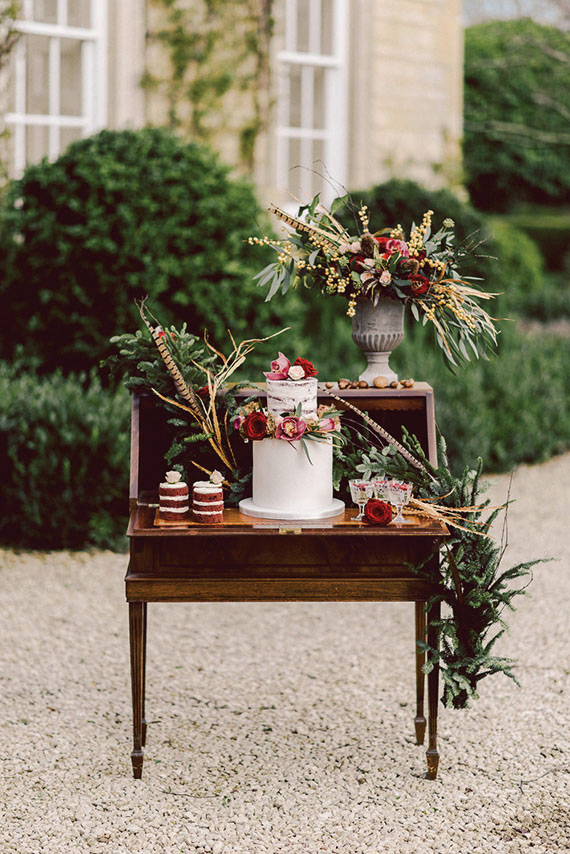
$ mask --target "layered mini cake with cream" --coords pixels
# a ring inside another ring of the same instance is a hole
[[[193,484],[192,497],[192,517],[195,522],[208,524],[221,523],[223,520],[223,514],[224,506],[222,486],[208,481],[198,481]]]
[[[180,473],[176,471],[171,471],[166,473],[165,481],[159,485],[159,515],[161,520],[168,521],[182,521],[186,519],[189,509],[189,489],[187,484],[182,481],[182,477]]]

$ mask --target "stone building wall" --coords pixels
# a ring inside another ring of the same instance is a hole
[[[351,187],[362,187],[394,177],[407,177],[430,186],[455,185],[461,180],[461,159],[463,64],[463,37],[460,19],[461,0],[357,0],[358,14],[354,16],[351,37],[352,69],[349,132],[349,178]]]

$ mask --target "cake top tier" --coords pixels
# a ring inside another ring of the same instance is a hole
[[[296,413],[304,417],[315,416],[317,408],[317,371],[309,360],[302,358],[297,358],[293,364],[283,353],[279,352],[278,357],[271,362],[271,371],[265,373],[267,380],[267,409],[270,414],[277,415]]]
[[[301,380],[293,381],[287,379],[283,380],[275,380],[267,379],[267,406],[268,412],[274,415],[280,415],[292,413],[297,413],[298,407],[302,406],[299,415],[304,418],[316,416],[317,406],[317,381],[315,377]]]

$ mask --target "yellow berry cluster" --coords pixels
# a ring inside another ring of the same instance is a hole
[[[361,206],[358,212],[358,216],[360,220],[362,228],[364,232],[369,232],[369,225],[368,210],[365,205],[361,204]]]
[[[443,273],[446,267],[446,262],[426,257],[423,262],[428,265],[437,272]]]
[[[355,298],[351,298],[348,304],[348,308],[346,314],[348,317],[352,317],[355,315],[356,311],[356,300]]]
[[[419,250],[423,247],[424,236],[427,230],[431,225],[431,218],[434,212],[432,210],[428,210],[423,216],[421,224],[414,229],[410,236],[410,239],[408,243],[410,254],[414,254],[414,252]]]
[[[405,234],[401,224],[399,224],[391,230],[390,235],[392,239],[404,240]]]

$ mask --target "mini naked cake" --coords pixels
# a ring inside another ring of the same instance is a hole
[[[174,471],[166,472],[166,480],[159,485],[159,515],[161,520],[168,521],[184,521],[187,517],[189,509],[189,489],[187,484],[181,480],[181,473]]]
[[[193,484],[192,505],[192,515],[195,522],[208,524],[219,523],[223,522],[223,512],[224,506],[222,485],[212,483],[211,481],[198,481]]]

